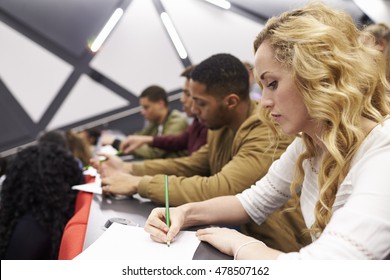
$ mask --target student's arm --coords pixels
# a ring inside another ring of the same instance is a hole
[[[103,173],[104,176],[109,176],[106,174],[109,174],[117,172],[132,173],[132,163],[128,162],[124,162],[121,158],[115,155],[106,154],[102,153],[97,154],[100,156],[103,156],[107,159],[103,161],[98,160],[100,159],[98,158],[91,158],[90,160],[90,164],[101,174]]]
[[[208,145],[206,145],[190,156],[178,158],[166,159],[162,159],[146,160],[141,163],[134,163],[132,168],[133,170],[133,174],[138,176],[163,174],[190,177],[195,175],[208,176],[210,172],[209,159]]]
[[[146,222],[144,229],[150,234],[152,239],[157,242],[166,243],[167,241],[174,242],[176,236],[182,228],[201,225],[217,225],[215,224],[235,225],[245,223],[251,221],[238,199],[234,196],[223,196],[200,202],[190,203],[174,208],[170,208],[170,215],[171,227],[166,226],[165,208],[157,208],[152,211]],[[225,254],[233,256],[238,259],[276,259],[282,252],[270,248],[260,241],[240,233],[233,229],[214,227],[206,227],[208,228],[198,230],[197,235],[200,240],[209,243]]]
[[[183,133],[178,135],[151,136],[145,135],[131,135],[127,137],[121,142],[120,146],[120,150],[124,151],[125,154],[132,153],[136,149],[140,147],[145,144],[149,146],[165,150],[166,151],[173,152],[187,149],[188,137],[188,130]]]
[[[145,171],[145,162],[155,162],[165,170],[162,172],[160,167],[159,171],[155,171],[157,174],[165,174],[180,173],[180,168],[178,164],[174,165],[168,163],[172,162],[181,163],[184,167],[186,162],[192,166],[192,169],[183,167],[182,170],[187,175],[194,170],[197,170],[198,174],[205,172],[205,175],[208,175],[209,169],[208,165],[207,146],[202,151],[198,152],[196,158],[199,160],[194,160],[194,157],[188,158],[173,159],[155,160],[146,161],[143,163],[129,163],[121,161],[118,157],[112,156],[107,156],[108,160],[99,164],[99,163],[94,164],[99,171],[103,175],[102,178],[103,192],[108,193],[126,195],[131,195],[139,191],[140,181],[147,181],[151,176],[132,176],[135,175],[140,175],[140,170]],[[147,194],[140,194],[142,195],[147,197]]]
[[[128,135],[120,144],[120,145],[119,149],[125,153],[126,154],[128,154],[132,152],[144,144],[150,145],[153,141],[153,136],[145,135]]]
[[[184,118],[180,114],[180,113],[174,110],[170,115],[168,119],[164,125],[163,131],[163,135],[177,135],[183,132],[187,128],[188,124]],[[131,152],[134,156],[146,159],[151,159],[167,157],[168,151],[154,147],[145,144]],[[142,135],[146,135],[146,130],[144,130]],[[183,154],[179,154],[176,156],[180,156]]]
[[[228,228],[212,227],[207,228],[198,230],[197,235],[198,239],[209,243],[220,251],[226,254],[234,257],[234,259],[251,260],[257,259],[258,260],[266,260],[277,259],[282,252],[268,247],[262,242],[252,237],[245,235],[241,233],[236,230]]]
[[[282,146],[276,150],[272,148],[269,149],[268,130],[256,127],[252,133],[237,144],[237,151],[229,162],[223,166],[221,170],[213,175],[206,173],[206,169],[211,170],[209,163],[209,157],[217,157],[219,154],[206,154],[201,163],[195,160],[199,154],[208,149],[209,144],[203,147],[189,157],[174,160],[169,162],[165,161],[150,162],[146,161],[142,167],[134,165],[133,168],[134,175],[155,174],[169,174],[170,198],[171,205],[179,205],[190,202],[201,201],[219,196],[237,194],[249,187],[266,174],[270,165],[282,152],[291,140],[284,142]],[[164,203],[163,175],[156,175],[152,176],[146,176],[142,178],[138,186],[138,191],[141,196],[147,197],[157,203]]]
[[[153,139],[151,143],[151,146],[158,148],[163,149],[167,151],[173,152],[187,149],[189,135],[187,129],[184,133],[177,135],[171,135],[157,136],[153,137]]]
[[[235,225],[247,222],[250,220],[244,209],[238,199],[234,196],[223,196],[204,201],[185,204],[181,206],[170,209],[170,214],[171,226],[169,230],[165,222],[165,208],[157,208],[152,211],[145,225],[145,230],[150,233],[153,239],[160,242],[166,242],[168,237],[169,240],[173,240],[174,238],[181,229],[196,225],[227,224]]]
[[[185,132],[179,135],[161,136],[155,136],[151,145],[152,146],[170,151],[187,150],[189,155],[196,151],[201,147],[207,143],[207,139],[208,131],[207,127],[196,119],[192,123]]]

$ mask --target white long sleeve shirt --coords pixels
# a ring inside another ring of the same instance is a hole
[[[336,198],[333,207],[334,214],[322,234],[318,239],[313,238],[313,243],[303,248],[298,252],[281,254],[279,259],[383,259],[390,254],[390,120],[386,120],[383,125],[376,126],[365,139],[354,158],[349,172],[337,191]],[[295,163],[298,157],[305,149],[302,140],[297,138],[288,148],[279,160],[274,162],[270,168],[268,174],[250,188],[237,196],[247,213],[256,223],[261,224],[267,216],[282,205],[290,196],[290,185],[293,178]],[[314,222],[314,208],[319,196],[319,189],[317,181],[319,162],[306,160],[304,164],[305,175],[300,198],[302,213],[306,224],[309,229]]]

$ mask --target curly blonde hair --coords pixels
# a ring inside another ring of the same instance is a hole
[[[388,102],[385,93],[389,88],[384,72],[378,71],[383,59],[378,52],[363,45],[359,38],[359,31],[350,16],[343,12],[334,10],[321,3],[311,3],[302,8],[286,12],[277,17],[271,18],[254,41],[254,49],[255,53],[263,42],[267,41],[274,51],[276,60],[291,73],[299,92],[302,96],[310,117],[318,122],[324,129],[322,135],[318,135],[319,139],[327,149],[320,154],[321,148],[307,135],[303,133],[302,138],[306,148],[297,160],[295,176],[290,188],[298,204],[297,190],[302,186],[304,176],[303,161],[322,155],[322,161],[318,173],[319,199],[315,207],[315,221],[310,230],[312,234],[319,236],[331,218],[332,214],[332,208],[338,188],[348,173],[352,160],[364,139],[365,135],[361,126],[361,116],[365,117],[381,124],[389,112]],[[268,110],[261,110],[260,117],[271,129],[274,137],[280,135],[280,130],[271,120]]]

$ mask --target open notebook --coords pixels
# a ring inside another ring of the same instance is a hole
[[[74,259],[77,260],[154,260],[158,259],[169,260],[191,260],[200,242],[193,231],[181,231],[169,247],[165,244],[154,242],[142,227],[124,225],[117,223],[113,223],[98,239]]]

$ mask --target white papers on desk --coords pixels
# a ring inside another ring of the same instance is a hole
[[[96,173],[95,177],[95,181],[92,183],[83,184],[79,185],[72,186],[72,189],[77,190],[99,194],[102,194],[101,181],[100,175]]]
[[[181,231],[169,247],[166,244],[154,242],[142,227],[131,226],[114,223],[98,239],[79,255],[74,260],[154,260],[158,259],[165,260],[191,260],[200,242],[198,238],[195,236],[195,232],[189,231]]]
[[[102,146],[98,149],[97,153],[107,154],[112,155],[116,155],[118,152],[119,151],[110,145],[104,145],[106,146]],[[99,160],[103,160],[107,158],[103,156],[99,156]]]

